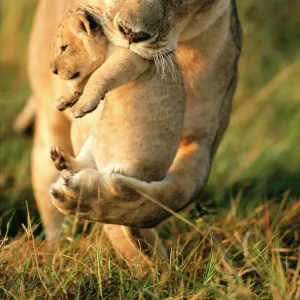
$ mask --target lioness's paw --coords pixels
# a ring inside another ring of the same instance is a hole
[[[56,168],[60,171],[67,169],[71,169],[71,159],[72,159],[69,154],[59,147],[55,146],[53,146],[52,148],[51,146],[50,153],[51,159],[52,159],[54,163]]]

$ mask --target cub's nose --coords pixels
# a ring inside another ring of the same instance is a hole
[[[122,23],[118,23],[120,32],[122,33],[129,42],[131,44],[133,43],[137,43],[148,40],[152,37],[151,36],[149,33],[143,31],[137,32],[131,31],[133,30],[129,28]]]
[[[75,73],[71,75],[69,79],[72,79],[70,80],[78,78],[80,76],[80,72],[75,72]]]
[[[56,75],[58,74],[58,69],[56,68],[52,68],[52,73]]]

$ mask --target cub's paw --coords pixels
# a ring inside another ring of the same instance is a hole
[[[87,195],[88,191],[86,191],[84,185],[81,185],[81,181],[82,179],[80,173],[74,174],[66,170],[63,170],[57,182],[52,185],[50,189],[50,196],[51,194],[53,204],[58,208],[58,210],[67,215],[76,215],[83,218],[89,219],[89,215],[92,211],[92,208],[87,199]]]
[[[71,115],[75,118],[80,118],[84,116],[89,113],[93,112],[98,106],[99,105],[101,100],[104,100],[106,92],[107,91],[102,91],[104,92],[99,92],[96,98],[89,97],[88,95],[83,94],[83,96],[79,99],[81,100],[77,102],[71,110]]]
[[[81,95],[81,93],[75,92],[75,94],[73,95],[67,96],[63,96],[59,98],[59,99],[55,101],[54,105],[59,111],[63,111],[68,108],[72,107],[79,99],[79,98]]]
[[[67,169],[69,170],[72,169],[72,163],[71,165],[72,159],[72,157],[62,149],[61,148],[57,146],[53,146],[50,150],[50,154],[51,158],[54,163],[56,168],[60,171]]]

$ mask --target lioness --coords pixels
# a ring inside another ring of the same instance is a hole
[[[83,0],[83,4],[90,5],[105,12],[104,17],[103,29],[109,41],[113,44],[127,48],[143,57],[159,59],[164,67],[167,61],[161,58],[161,54],[177,49],[177,56],[185,84],[186,97],[185,118],[179,149],[166,178],[156,184],[161,186],[161,193],[157,195],[157,200],[174,211],[179,211],[193,201],[205,187],[214,155],[226,129],[231,111],[231,104],[237,80],[237,64],[241,47],[241,32],[234,0],[153,0],[149,1],[127,0]],[[55,238],[59,233],[63,217],[52,203],[48,195],[49,185],[57,179],[58,173],[54,167],[47,151],[51,145],[59,145],[68,151],[72,151],[70,139],[70,120],[67,114],[63,115],[52,106],[52,99],[57,98],[66,91],[65,84],[51,73],[49,69],[54,37],[59,23],[70,8],[79,2],[72,0],[44,0],[39,1],[30,41],[29,54],[29,74],[36,112],[34,144],[32,154],[32,178],[35,195],[41,216],[48,238]],[[119,199],[118,204],[114,201],[98,201],[99,213],[96,220],[103,222],[127,225],[138,228],[155,226],[170,215],[160,206],[145,197],[138,197],[131,200]],[[153,244],[156,238],[151,230],[134,230],[128,227],[115,225],[104,225],[106,231],[117,249],[125,249],[122,241],[127,241],[132,246],[124,251],[125,257],[134,257],[139,248],[135,244],[135,239],[140,237]],[[141,41],[135,41],[132,37],[141,33],[145,38]],[[94,119],[92,114],[85,116],[92,123]],[[82,137],[84,141],[86,130],[82,130]]]
[[[87,11],[77,10],[69,15],[59,27],[59,33],[56,40],[52,65],[53,70],[71,85],[76,78],[71,93],[59,99],[58,106],[60,110],[73,105],[72,114],[76,117],[81,117],[97,108],[100,102],[106,94],[105,100],[100,107],[99,119],[95,123],[89,136],[76,159],[55,146],[52,150],[51,156],[58,170],[67,169],[73,173],[86,169],[93,169],[99,171],[85,170],[79,177],[81,182],[87,182],[83,174],[94,174],[99,197],[112,199],[127,198],[129,202],[134,196],[132,192],[118,184],[114,178],[120,174],[147,182],[160,181],[165,177],[177,151],[183,123],[184,111],[184,91],[183,82],[176,61],[174,53],[168,53],[168,58],[172,65],[165,72],[163,78],[157,75],[156,66],[154,60],[146,60],[128,49],[122,47],[116,48],[105,62],[106,46],[106,39],[101,30],[101,26],[94,25],[95,19]],[[66,174],[63,175],[64,182],[59,181],[52,187],[51,192],[54,196],[55,205],[63,212],[67,214],[75,214],[78,198],[73,198],[66,180]],[[98,208],[96,202],[91,203],[89,194],[94,192],[95,187],[81,190],[83,200],[81,206],[86,206],[87,218],[90,218],[91,211]],[[79,100],[76,98],[83,93]],[[93,219],[97,218],[96,211]],[[72,181],[72,174],[68,175]],[[72,125],[76,127],[75,120]],[[80,215],[84,218],[82,211]]]

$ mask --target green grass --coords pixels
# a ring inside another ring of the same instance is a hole
[[[100,238],[100,225],[93,226],[91,230],[84,230],[82,234],[72,235],[74,222],[66,223],[64,236],[59,243],[59,248],[51,252],[42,241],[33,235],[35,227],[24,227],[25,233],[14,239],[4,238],[0,250],[0,298],[17,299],[33,298],[42,299],[95,299],[99,298],[108,299],[279,299],[297,299],[300,295],[299,280],[300,262],[297,254],[300,228],[297,213],[300,208],[300,203],[287,203],[288,194],[285,194],[280,205],[272,201],[258,207],[245,217],[239,212],[244,210],[241,200],[242,194],[234,199],[230,209],[219,209],[216,216],[201,217],[192,212],[187,216],[191,225],[174,218],[161,225],[161,233],[170,252],[170,267],[163,263],[160,258],[155,257],[155,273],[145,267],[141,276],[134,268],[127,268],[125,262],[115,257],[110,244]],[[159,277],[164,272],[164,278]]]
[[[69,218],[64,225],[64,234],[57,249],[50,251],[42,240],[40,221],[30,185],[30,159],[31,137],[19,137],[13,131],[11,125],[17,113],[30,93],[26,77],[26,57],[23,53],[26,48],[35,2],[30,0],[0,1],[0,200],[0,299],[98,299],[300,299],[299,270],[300,218],[300,107],[300,41],[299,36],[300,20],[297,13],[300,9],[300,2],[293,0],[253,1],[239,0],[239,8],[244,30],[244,47],[240,65],[240,80],[234,103],[232,119],[226,135],[215,159],[208,187],[198,201],[206,206],[209,215],[199,216],[193,205],[181,215],[193,224],[188,224],[174,217],[168,220],[159,227],[160,235],[171,256],[169,269],[156,257],[158,270],[154,275],[146,267],[142,276],[136,270],[127,268],[126,263],[115,256],[110,243],[103,241],[99,242],[100,224],[83,223],[74,231],[75,222]],[[164,271],[168,271],[163,281],[158,274]]]

